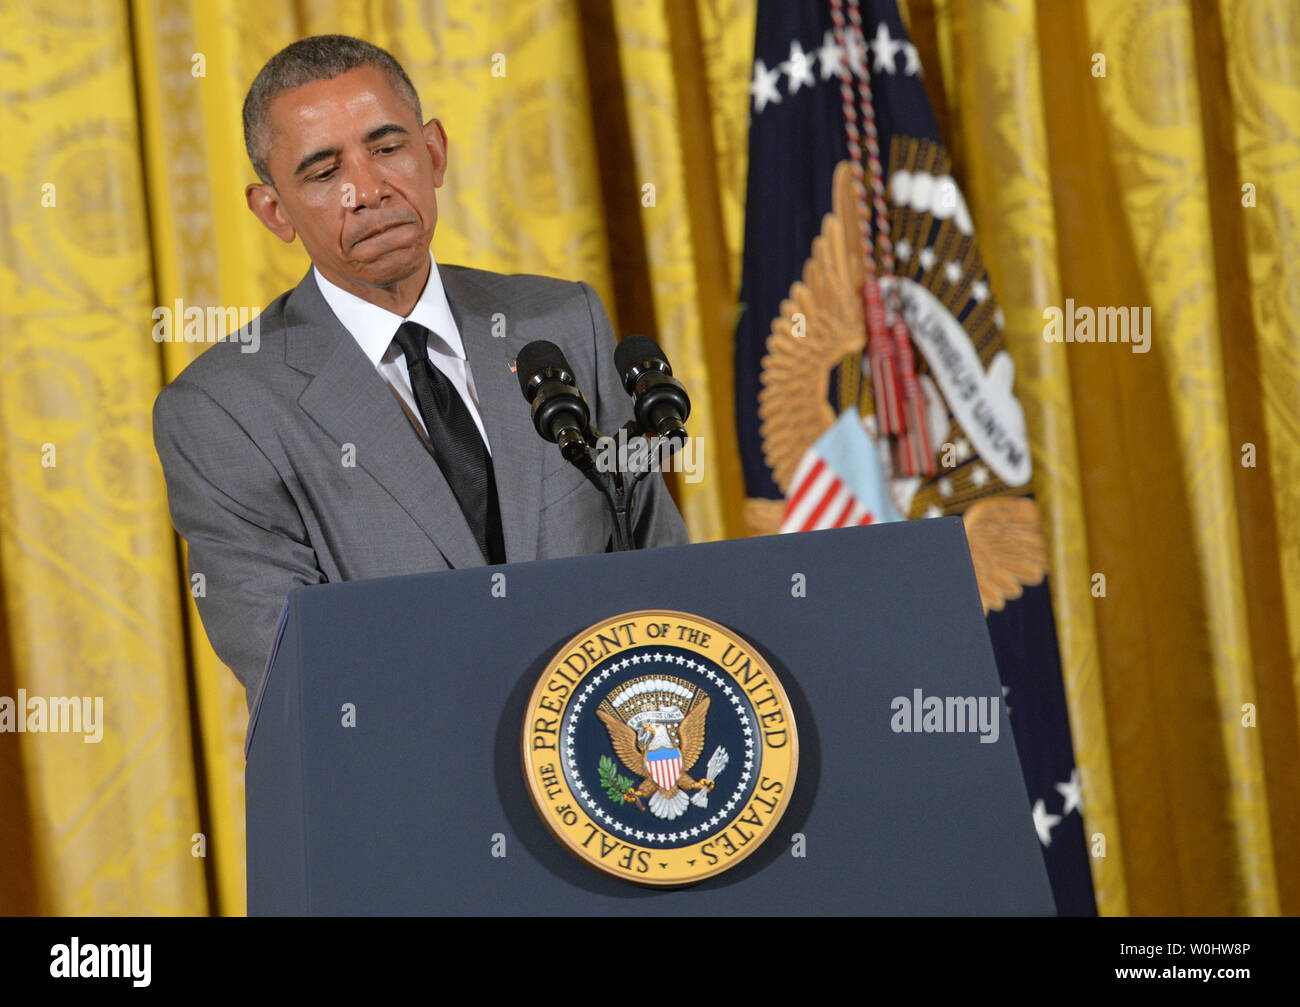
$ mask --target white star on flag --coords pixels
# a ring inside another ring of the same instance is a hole
[[[1077,808],[1081,811],[1081,788],[1078,770],[1073,768],[1069,781],[1055,784],[1055,788],[1064,798],[1063,816],[1068,815]]]
[[[972,469],[971,476],[971,482],[978,488],[983,487],[987,482],[989,478],[989,471],[982,465],[977,465]]]
[[[904,74],[909,76],[921,74],[921,66],[917,49],[912,43],[908,42],[903,45],[903,50],[906,60]]]
[[[919,255],[919,261],[923,269],[928,270],[932,269],[936,260],[936,255],[931,247],[925,247]]]
[[[989,295],[989,286],[982,280],[975,282],[971,289],[971,297],[977,302],[982,303]]]
[[[873,67],[878,72],[886,72],[892,75],[896,70],[896,56],[904,44],[893,40],[885,23],[881,22],[878,26],[875,37],[870,44],[875,57]]]
[[[803,84],[811,87],[816,84],[816,79],[812,71],[813,59],[806,54],[798,41],[791,41],[789,58],[778,65],[789,77],[789,85],[788,92],[792,95],[796,93]]]
[[[960,266],[957,262],[953,261],[948,263],[945,267],[945,276],[950,284],[955,285],[960,282],[962,272]]]
[[[1033,806],[1032,814],[1035,828],[1041,843],[1045,847],[1051,845],[1051,829],[1061,821],[1061,816],[1047,813],[1044,800],[1040,799]]]
[[[896,248],[896,252],[899,260],[905,260],[911,257],[912,248],[909,242],[905,239],[898,241]]]
[[[833,30],[824,33],[823,45],[816,52],[821,65],[821,79],[825,80],[838,75],[844,56],[844,50],[835,42]]]
[[[781,73],[779,68],[768,70],[762,60],[755,60],[754,77],[750,87],[750,93],[754,97],[756,105],[755,111],[762,112],[768,103],[779,103],[782,99],[775,83],[779,80]]]

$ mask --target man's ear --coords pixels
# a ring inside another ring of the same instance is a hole
[[[435,187],[441,187],[444,180],[447,163],[447,137],[442,123],[436,118],[431,118],[422,128],[425,142],[433,162]]]
[[[280,197],[274,186],[264,183],[254,183],[246,186],[245,194],[248,207],[266,228],[286,243],[292,243],[296,236],[296,230],[284,213]]]

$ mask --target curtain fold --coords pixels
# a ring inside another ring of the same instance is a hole
[[[0,316],[4,345],[0,418],[0,571],[7,630],[4,682],[7,696],[82,699],[102,704],[101,741],[86,743],[93,734],[33,733],[16,736],[22,759],[3,768],[22,770],[25,809],[3,808],[6,821],[26,823],[29,860],[0,860],[0,912],[11,902],[40,914],[202,914],[210,910],[203,861],[192,855],[195,834],[201,831],[176,555],[151,436],[150,408],[162,377],[158,346],[150,337],[155,291],[132,40],[125,8],[94,4],[66,14],[44,5],[10,5],[4,12],[0,114],[7,153],[0,170],[5,226],[0,248]],[[18,874],[35,871],[32,885]]]
[[[1295,264],[1300,254],[1300,7],[1289,0],[1222,1],[1218,4],[1192,5],[1202,74],[1214,77],[1215,87],[1203,91],[1202,118],[1213,141],[1210,158],[1213,223],[1227,243],[1216,259],[1221,302],[1231,308],[1220,315],[1231,449],[1239,454],[1234,469],[1241,548],[1258,709],[1270,712],[1259,720],[1280,906],[1286,914],[1300,914],[1300,804],[1295,797],[1295,782],[1300,779],[1300,651],[1300,415],[1300,284]],[[1247,451],[1254,451],[1254,465],[1245,465]]]

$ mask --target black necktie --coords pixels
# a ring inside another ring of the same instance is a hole
[[[394,337],[405,357],[416,402],[433,447],[435,459],[458,502],[488,563],[504,563],[505,557],[498,498],[490,455],[482,437],[462,397],[450,381],[429,359],[427,348],[429,331],[418,323],[407,321],[402,324]]]

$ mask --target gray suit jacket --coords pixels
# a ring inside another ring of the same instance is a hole
[[[326,304],[310,271],[296,287],[277,298],[260,316],[260,347],[233,339],[212,345],[158,395],[153,414],[155,444],[165,474],[172,523],[189,544],[190,582],[203,584],[195,599],[214,651],[244,683],[250,705],[261,681],[285,596],[301,585],[485,565],[476,541],[432,455],[388,385]],[[535,429],[511,365],[522,346],[535,339],[548,338],[564,350],[601,432],[612,433],[631,417],[631,405],[612,363],[616,337],[598,297],[588,285],[533,275],[509,276],[440,263],[439,271],[464,344],[492,451],[508,562],[605,552],[614,527],[602,497]],[[687,542],[684,525],[658,473],[637,487],[636,543],[646,546]],[[505,336],[493,336],[493,315],[504,315]]]

